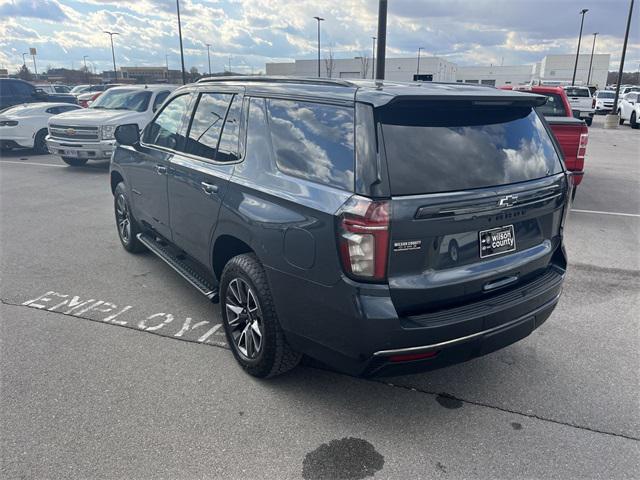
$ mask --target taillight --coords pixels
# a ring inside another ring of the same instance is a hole
[[[344,270],[348,275],[357,279],[376,281],[383,281],[386,277],[387,258],[388,254],[390,205],[388,201],[376,201],[353,195],[338,211],[338,242],[340,254]]]
[[[588,133],[584,132],[586,133],[581,133],[579,140],[579,142],[577,154],[577,159],[584,159],[586,154],[586,149],[588,141]]]
[[[592,100],[592,108],[595,108],[596,104],[596,100],[595,96]]]

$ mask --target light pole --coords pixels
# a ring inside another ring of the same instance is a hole
[[[425,49],[423,48],[425,47],[420,47],[418,48],[417,65],[416,80],[420,80],[418,78],[419,76],[420,64],[421,50]]]
[[[372,74],[371,78],[374,79],[375,77],[375,52],[376,38],[375,36],[371,36],[373,44],[372,49]]]
[[[112,54],[113,66],[115,79],[117,82],[117,71],[115,57],[114,49],[113,36],[115,35],[119,35],[119,33],[117,32],[103,31],[105,33],[110,35]]]
[[[26,69],[26,64],[25,55],[28,55],[28,52],[23,52],[25,53],[22,53],[23,63],[23,65]]]
[[[635,0],[631,0],[629,10],[624,41],[622,54],[619,67],[619,70],[616,88],[616,92],[613,104],[614,111],[617,111],[619,96],[620,85],[622,80],[623,70],[626,52],[631,21],[633,11],[634,1]]]
[[[376,79],[380,80],[384,80],[385,74],[386,37],[387,17],[387,8],[388,4],[387,0],[379,0],[378,25],[377,41],[378,39],[377,50]]]
[[[576,75],[579,56],[581,40],[582,33],[583,29],[584,17],[585,15],[588,11],[588,9],[582,9],[580,12],[581,16],[582,14],[581,23],[578,44],[574,69],[571,86],[575,85],[575,79]]]
[[[207,48],[208,64],[209,76],[211,76],[211,69],[210,52],[210,47],[211,45],[207,43],[207,45],[206,43]]]
[[[182,81],[183,85],[186,84],[186,78],[184,62],[183,41],[182,42],[181,24],[180,15],[179,0],[176,0],[177,14],[178,25],[179,35],[179,39],[181,59],[181,65]]]
[[[594,33],[593,34],[593,41],[591,54],[589,68],[587,82],[587,87],[590,83],[591,71],[592,67],[593,57],[595,48],[596,38],[599,33],[600,32],[596,32]]]
[[[324,18],[317,16],[312,17],[317,20],[317,76],[319,77],[321,76],[320,71],[320,22],[325,20]]]
[[[88,72],[86,63],[86,59],[89,57],[86,55],[84,55],[83,58],[85,74],[85,78],[88,82]]]

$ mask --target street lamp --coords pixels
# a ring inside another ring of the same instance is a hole
[[[320,26],[320,22],[325,20],[325,19],[318,16],[312,17],[317,20],[317,76],[320,77]]]
[[[575,85],[575,79],[576,75],[579,56],[580,49],[581,39],[583,28],[584,18],[585,14],[590,10],[586,9],[582,9],[580,12],[581,16],[582,14],[581,23],[578,44],[574,69],[572,80],[572,86]]]
[[[117,32],[103,31],[105,33],[110,35],[112,54],[113,66],[115,79],[117,82],[117,71],[116,66],[114,49],[113,38],[114,35],[121,35]]]
[[[593,42],[590,60],[588,75],[587,81],[587,85],[589,85],[590,81],[592,66],[594,52],[596,40],[596,38],[599,33],[600,32],[596,32],[594,33],[593,34]]]
[[[208,65],[209,72],[209,76],[211,76],[211,69],[210,52],[210,47],[211,45],[207,43],[206,45],[207,47]]]
[[[371,78],[374,79],[375,69],[375,52],[376,38],[375,36],[371,36],[373,44],[372,49],[372,74]]]
[[[419,47],[418,50],[417,63],[417,67],[416,80],[418,80],[419,74],[420,64],[421,50],[425,49],[423,48],[425,47]]]
[[[86,63],[86,59],[89,57],[86,55],[84,55],[83,58],[85,74],[85,78],[88,82],[88,72]]]
[[[387,14],[388,4],[388,0],[379,0],[378,22],[377,47],[376,80],[384,80],[385,74],[386,44]]]
[[[176,0],[177,14],[178,25],[179,35],[179,39],[181,59],[182,81],[183,85],[186,84],[186,76],[184,63],[183,40],[182,42],[181,24],[180,15],[179,0]]]

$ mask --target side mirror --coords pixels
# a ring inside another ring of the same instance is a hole
[[[133,146],[139,142],[140,138],[140,133],[139,128],[137,124],[125,124],[117,127],[115,130],[114,136],[117,142],[122,145]]]

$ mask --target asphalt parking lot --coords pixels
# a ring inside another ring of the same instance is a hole
[[[520,343],[468,363],[425,374],[373,380],[356,379],[307,365],[274,380],[260,381],[242,373],[226,347],[218,310],[152,253],[134,256],[121,249],[114,224],[106,161],[72,169],[52,155],[35,156],[26,151],[5,153],[0,160],[1,303],[0,308],[1,478],[367,478],[638,478],[640,467],[640,249],[640,132],[629,129],[603,130],[603,117],[597,117],[590,131],[585,178],[578,192],[567,235],[570,268],[559,307],[542,327]]]

